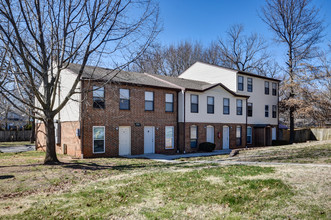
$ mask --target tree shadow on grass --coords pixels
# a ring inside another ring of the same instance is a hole
[[[115,164],[100,164],[92,162],[80,162],[77,161],[73,162],[61,162],[56,164],[50,165],[44,165],[43,163],[39,163],[18,165],[0,166],[0,170],[2,168],[29,167],[33,167],[40,166],[52,168],[52,167],[57,168],[64,168],[76,170],[87,170],[91,171],[106,170],[113,170],[122,171],[138,169],[157,168],[167,168],[180,166],[186,163],[187,162],[175,163],[138,163],[140,162],[129,164],[123,164],[119,165]],[[144,159],[147,160],[149,159]]]

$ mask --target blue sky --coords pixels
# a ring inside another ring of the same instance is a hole
[[[207,46],[211,41],[216,39],[225,35],[226,30],[233,24],[243,24],[245,28],[245,33],[248,34],[254,32],[262,34],[269,44],[269,50],[271,54],[275,55],[275,59],[280,62],[284,61],[284,56],[280,45],[276,45],[272,40],[274,35],[268,28],[266,24],[262,22],[258,15],[258,13],[265,2],[264,0],[160,0],[160,17],[163,24],[163,29],[158,38],[159,42],[163,45],[177,43],[183,40],[198,41]],[[313,0],[314,4],[322,9],[320,10],[321,16],[325,18],[325,25],[329,26],[325,29],[325,40],[331,41],[331,0]]]

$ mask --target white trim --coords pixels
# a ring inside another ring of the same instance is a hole
[[[105,153],[105,141],[106,137],[105,139],[106,133],[105,135],[106,129],[105,131],[105,126],[93,126],[92,129],[92,143],[93,149],[92,147],[93,153],[94,154],[98,154]],[[104,128],[104,149],[103,147],[104,151],[102,152],[94,152],[94,128],[99,128],[97,127],[101,128],[100,127]]]
[[[174,126],[165,126],[165,148],[166,150],[173,149],[174,149]],[[171,148],[167,148],[167,128],[171,128],[172,132],[171,143],[172,141],[172,146]]]
[[[251,126],[247,126],[246,135],[246,140],[247,144],[252,144],[252,133],[253,131]],[[247,142],[247,137],[250,136],[250,142]],[[249,128],[251,132],[249,136],[248,134],[248,130]]]

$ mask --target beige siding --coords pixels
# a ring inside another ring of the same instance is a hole
[[[241,97],[236,97],[231,94],[223,89],[223,88],[219,86],[212,89],[206,91],[202,93],[194,92],[186,92],[185,114],[186,122],[214,123],[246,123],[246,118],[245,114],[246,110],[246,99]],[[199,95],[199,113],[191,113],[191,109],[190,96],[192,94]],[[207,96],[214,96],[214,114],[207,114]],[[230,98],[230,115],[223,115],[223,98]],[[236,115],[236,102],[237,98],[243,100],[243,115]]]

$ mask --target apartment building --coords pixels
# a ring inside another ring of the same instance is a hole
[[[242,148],[248,146],[261,146],[270,145],[272,138],[276,137],[278,122],[277,104],[278,100],[278,80],[197,62],[179,77],[171,77],[152,74],[109,70],[110,69],[87,66],[78,86],[77,92],[56,117],[56,132],[57,152],[64,153],[77,157],[106,157],[132,154],[157,153],[172,154],[178,152],[185,153],[197,151],[199,143],[206,142],[216,143],[216,149],[227,149]],[[59,102],[64,98],[79,70],[79,65],[71,63],[62,75]],[[43,125],[39,124],[37,131],[37,147],[45,147]],[[269,95],[262,92],[266,92],[269,87]],[[276,83],[276,92],[273,88]]]

